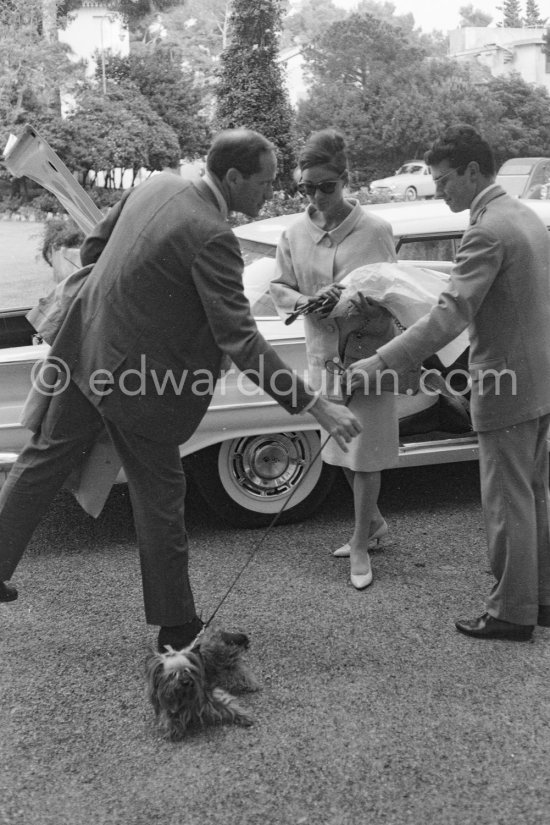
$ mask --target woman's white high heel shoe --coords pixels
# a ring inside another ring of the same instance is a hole
[[[363,590],[371,584],[373,580],[373,576],[372,569],[370,566],[370,560],[369,562],[369,571],[365,574],[356,574],[350,573],[350,579],[351,583],[355,589],[359,590]]]
[[[369,543],[375,541],[378,545],[381,539],[387,535],[389,531],[386,521],[384,520],[377,530],[369,537]],[[332,556],[340,558],[350,556],[350,546],[348,542],[332,552]]]

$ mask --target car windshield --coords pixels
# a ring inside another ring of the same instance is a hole
[[[396,173],[397,175],[408,174],[416,174],[424,172],[425,167],[424,165],[411,163],[412,164],[406,164],[401,167]]]
[[[533,167],[533,163],[523,163],[511,164],[505,163],[499,171],[498,175],[528,175],[531,171]]]

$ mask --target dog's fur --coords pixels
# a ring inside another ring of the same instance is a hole
[[[181,740],[190,729],[209,724],[231,723],[249,726],[253,724],[253,719],[249,712],[240,706],[229,690],[236,693],[259,690],[259,685],[242,657],[249,644],[248,637],[243,633],[231,633],[220,630],[211,631],[207,630],[192,645],[177,652],[167,645],[165,653],[151,652],[146,661],[146,668],[149,698],[154,708],[159,728],[165,737],[172,740]]]

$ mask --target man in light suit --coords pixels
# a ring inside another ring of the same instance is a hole
[[[487,601],[486,612],[477,619],[456,621],[458,631],[477,638],[530,640],[535,624],[550,626],[550,549],[547,436],[550,420],[550,249],[547,229],[529,207],[512,198],[494,183],[495,169],[491,148],[471,126],[459,125],[448,129],[425,156],[440,195],[454,213],[470,208],[470,225],[463,237],[449,285],[435,308],[401,335],[379,349],[376,355],[352,365],[351,387],[359,390],[382,369],[398,370],[423,360],[468,328],[470,339],[471,408],[474,428],[478,431],[482,501],[490,562],[496,582]]]
[[[255,217],[271,194],[276,171],[275,147],[260,134],[245,129],[224,131],[214,140],[207,158],[207,175],[195,184],[167,171],[126,193],[84,242],[81,252],[83,264],[95,263],[52,345],[48,361],[57,372],[57,383],[38,432],[23,450],[0,493],[0,602],[16,599],[17,590],[4,582],[10,579],[35,528],[59,488],[106,427],[127,475],[139,546],[147,623],[160,626],[158,646],[184,647],[195,638],[202,625],[196,614],[187,571],[188,552],[184,520],[185,483],[178,446],[193,434],[208,407],[224,354],[258,381],[290,414],[306,410],[343,446],[361,430],[350,411],[330,403],[307,388],[285,365],[258,331],[242,286],[243,263],[237,240],[226,220],[230,209]],[[211,390],[205,392],[205,379],[210,376]]]

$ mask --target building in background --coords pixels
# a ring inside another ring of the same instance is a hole
[[[58,39],[69,46],[74,60],[85,60],[87,64],[87,75],[91,78],[95,73],[97,64],[107,52],[119,56],[127,56],[129,52],[129,31],[125,26],[121,15],[108,9],[105,4],[87,0],[83,0],[81,7],[70,13],[66,28],[58,31]]]
[[[449,56],[460,62],[475,62],[487,68],[493,76],[509,75],[517,72],[526,82],[544,86],[550,93],[550,60],[544,49],[545,43],[544,39],[546,31],[544,28],[464,27],[449,32]]]

